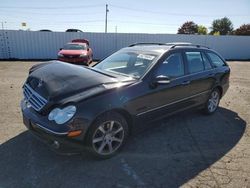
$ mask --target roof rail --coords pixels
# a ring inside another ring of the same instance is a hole
[[[130,47],[142,45],[168,45],[165,43],[134,43],[128,46],[129,47]]]
[[[189,43],[176,43],[178,44],[170,43],[166,43],[169,45],[173,45],[170,47],[171,49],[179,46],[191,46],[199,48],[201,47],[205,48],[210,49],[210,48],[206,46],[200,45]]]
[[[192,45],[192,43],[186,42],[172,42],[168,43],[165,44],[169,45]]]
[[[162,45],[171,46],[170,49],[180,46],[188,46],[193,47],[191,46],[199,48],[201,47],[210,49],[209,47],[201,45],[194,44],[186,42],[181,42],[165,43],[148,43],[144,42],[146,43],[134,43],[128,46],[129,47],[137,46],[142,45]]]

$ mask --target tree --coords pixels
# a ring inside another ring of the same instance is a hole
[[[233,30],[233,25],[229,18],[225,17],[223,18],[214,20],[212,23],[212,25],[211,30],[212,30],[210,34],[212,34],[212,36],[215,32],[219,32],[221,34],[219,35],[224,35],[231,34]]]
[[[176,34],[194,34],[198,33],[198,25],[196,24],[192,21],[188,21],[186,22],[178,29],[178,33]]]
[[[201,25],[199,25],[198,28],[198,34],[201,35],[206,35],[207,33],[207,28],[205,26]]]
[[[244,24],[239,27],[239,28],[234,31],[234,34],[237,35],[248,35],[249,37],[250,33],[250,24]]]
[[[212,34],[215,36],[219,36],[221,34],[219,33],[221,32],[217,31]]]

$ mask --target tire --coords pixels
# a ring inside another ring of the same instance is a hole
[[[87,147],[92,155],[97,158],[100,159],[107,159],[117,154],[120,150],[124,144],[128,136],[128,125],[124,117],[118,113],[114,112],[108,112],[98,117],[95,122],[91,125],[87,134],[87,138],[86,141]]]
[[[221,96],[221,91],[220,93],[219,89],[215,88],[217,89],[215,89],[211,92],[207,101],[205,105],[204,110],[205,114],[208,114],[209,115],[214,113],[217,109],[219,105]]]

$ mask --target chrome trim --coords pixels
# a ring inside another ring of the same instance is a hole
[[[39,111],[46,105],[48,101],[44,98],[31,88],[28,84],[24,84],[23,89],[23,94],[26,100],[26,101],[30,103],[32,107],[33,108],[37,111]]]
[[[35,123],[34,122],[35,125],[44,130],[57,135],[67,135],[68,133],[69,132],[64,132],[62,133],[53,131],[47,128],[46,128],[39,124]]]
[[[139,116],[149,112],[157,110],[161,108],[163,108],[167,106],[169,106],[176,103],[181,102],[188,99],[201,95],[207,93],[211,92],[211,90],[207,90],[209,91],[205,91],[198,94],[193,95],[189,97],[184,98],[170,103],[164,105],[151,109],[147,110],[147,111],[136,114],[136,116]]]

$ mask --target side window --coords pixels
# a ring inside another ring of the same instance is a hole
[[[186,53],[187,60],[189,71],[189,73],[194,73],[199,72],[204,70],[204,67],[202,57],[200,52],[186,52],[185,55]]]
[[[212,67],[206,55],[206,53],[205,55],[202,51],[202,56],[204,64],[206,70],[209,69],[213,68]]]
[[[184,66],[181,53],[174,53],[167,57],[167,58],[160,66],[160,67],[158,68],[157,75],[162,75],[167,76],[171,78],[179,77],[184,75]]]
[[[225,65],[224,61],[217,55],[213,53],[209,52],[210,53],[207,53],[211,60],[213,65],[216,67],[220,67]]]

